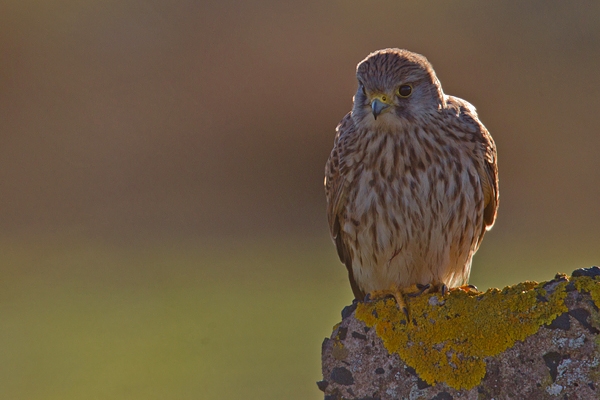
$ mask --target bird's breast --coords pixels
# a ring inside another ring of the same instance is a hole
[[[441,139],[421,128],[399,134],[382,134],[368,133],[362,136],[366,139],[358,144],[355,174],[348,195],[343,230],[363,247],[375,254],[393,252],[397,249],[419,246],[426,247],[438,242],[452,240],[447,238],[449,228],[457,230],[466,224],[465,220],[474,221],[482,208],[482,191],[475,164],[468,151],[447,140]]]

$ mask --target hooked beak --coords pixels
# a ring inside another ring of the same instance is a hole
[[[384,98],[378,96],[373,99],[371,103],[372,113],[375,119],[386,109],[391,105],[386,102],[385,101],[385,97],[382,97]]]

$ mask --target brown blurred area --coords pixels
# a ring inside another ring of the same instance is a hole
[[[426,55],[435,67],[446,92],[472,101],[498,144],[502,202],[494,234],[544,242],[550,237],[595,237],[600,220],[600,144],[598,107],[600,102],[600,4],[587,1],[576,6],[558,1],[536,1],[524,3],[434,2],[406,2],[310,1],[306,2],[150,1],[7,1],[0,16],[0,134],[1,230],[5,235],[76,229],[94,235],[182,234],[199,235],[326,234],[322,180],[323,166],[331,147],[335,125],[350,108],[355,85],[354,66],[371,51],[385,47],[403,47]]]
[[[424,54],[433,64],[446,92],[472,102],[496,141],[499,155],[500,205],[497,222],[475,257],[471,282],[481,289],[529,280],[550,280],[554,274],[600,263],[600,2],[545,0],[522,2],[437,1],[264,1],[260,2],[133,0],[5,0],[0,7],[0,336],[2,361],[0,398],[80,399],[323,398],[313,382],[320,379],[319,348],[339,318],[339,311],[352,300],[347,278],[328,236],[322,175],[338,121],[350,110],[355,87],[355,65],[370,52],[384,47],[400,47]]]

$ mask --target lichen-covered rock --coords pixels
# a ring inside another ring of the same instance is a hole
[[[559,274],[553,281],[540,283],[526,282],[500,290],[491,289],[484,293],[455,291],[443,297],[437,293],[407,299],[411,317],[409,322],[391,299],[367,303],[354,303],[343,311],[343,320],[334,330],[332,336],[324,341],[322,351],[323,380],[318,383],[327,400],[356,399],[535,399],[600,399],[600,357],[598,335],[600,327],[600,268],[576,270],[571,278]]]

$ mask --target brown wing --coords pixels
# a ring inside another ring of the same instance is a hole
[[[473,133],[478,146],[475,150],[474,156],[480,159],[478,165],[478,173],[483,186],[484,202],[484,224],[479,239],[480,244],[486,231],[492,228],[496,218],[499,199],[497,160],[496,146],[491,136],[485,127],[479,120],[475,108],[469,103],[456,97],[448,96],[449,106],[459,108],[459,120],[463,130],[467,132]]]
[[[485,157],[485,161],[483,171],[479,171],[484,183],[484,197],[485,201],[484,216],[485,227],[487,231],[492,228],[496,218],[499,201],[499,188],[497,162],[497,153],[495,143],[486,128],[481,125],[482,131],[482,135],[484,139]]]
[[[327,202],[327,215],[329,226],[331,236],[335,243],[338,255],[342,263],[347,267],[351,287],[357,300],[363,300],[365,294],[359,287],[353,276],[352,263],[351,255],[349,249],[344,240],[343,234],[340,224],[340,216],[343,211],[345,205],[348,188],[352,180],[350,169],[351,164],[350,159],[347,154],[354,135],[354,125],[350,113],[348,113],[337,126],[333,149],[326,163],[324,184]]]
[[[325,188],[327,203],[327,216],[331,235],[334,240],[339,233],[339,226],[338,215],[345,201],[345,197],[348,185],[346,170],[346,149],[348,132],[352,127],[350,114],[347,114],[338,125],[336,128],[336,133],[334,141],[334,146],[327,161],[325,169]]]

